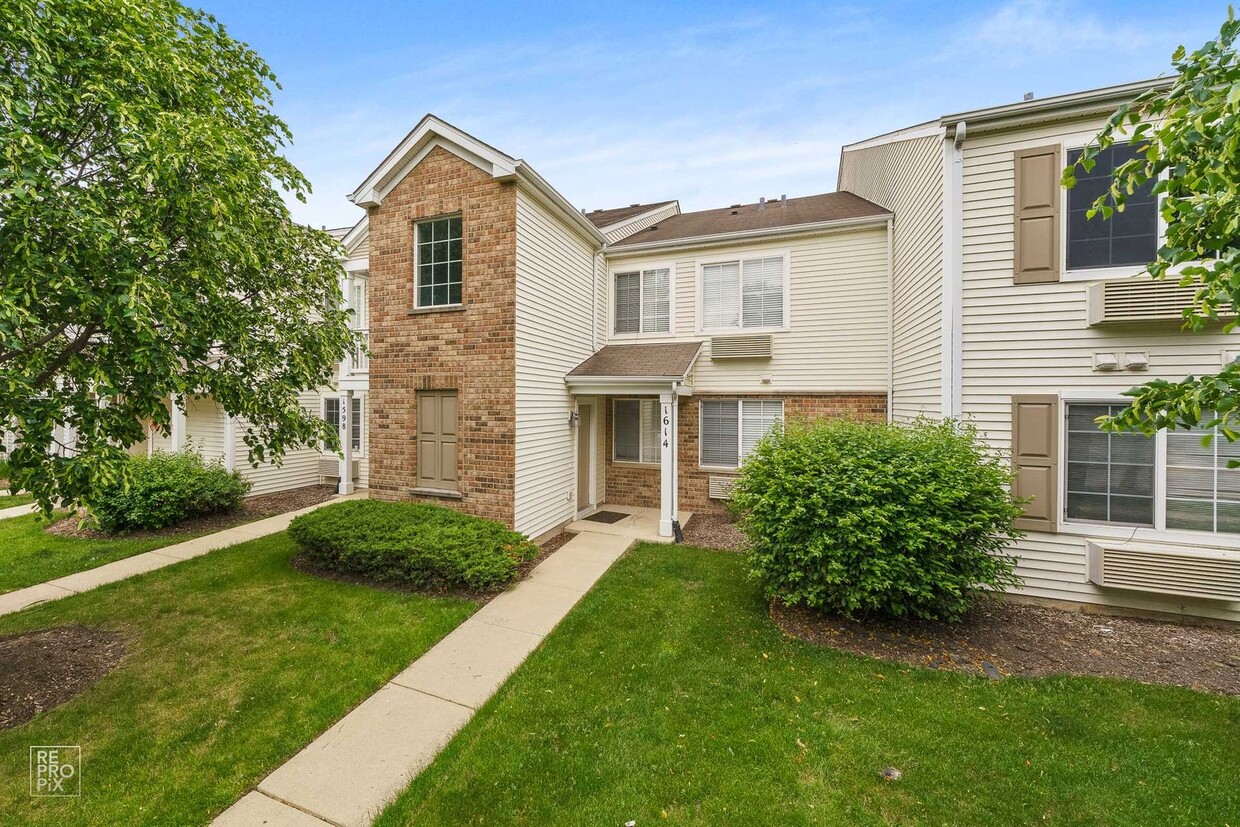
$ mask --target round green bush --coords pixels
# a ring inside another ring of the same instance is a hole
[[[519,563],[537,556],[538,548],[523,535],[495,522],[434,505],[370,500],[353,500],[326,506],[293,519],[288,531],[314,565],[332,571],[363,575],[380,582],[400,584],[425,589],[462,588],[480,591],[494,591],[512,582],[518,574]]]
[[[128,477],[98,491],[91,504],[91,510],[100,527],[109,533],[137,529],[160,529],[190,519],[238,510],[252,484],[237,472],[229,471],[219,462],[208,463],[194,450],[188,448],[174,453],[158,451],[148,457],[134,457],[129,460]]]
[[[1008,493],[1012,474],[1003,458],[984,444],[971,426],[922,419],[910,425],[863,423],[845,420],[789,424],[768,434],[746,460],[731,497],[749,541],[748,568],[770,599],[854,617],[880,616],[959,620],[979,591],[1016,586],[1015,560],[1003,550],[1018,535],[1012,524],[1022,511]]]

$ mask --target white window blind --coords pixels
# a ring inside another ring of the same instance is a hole
[[[618,273],[615,277],[615,320],[614,325],[616,333],[635,333],[639,331],[640,325],[640,296],[641,286],[639,273]]]
[[[670,327],[670,271],[666,268],[642,271],[642,317],[641,332],[649,333],[668,332]]]
[[[740,456],[741,460],[748,456],[760,440],[783,416],[783,403],[779,400],[746,400],[741,402],[741,452]]]
[[[659,405],[658,400],[623,399],[615,401],[613,411],[613,455],[616,462],[656,463],[660,461]]]
[[[1170,430],[1166,434],[1166,528],[1236,533],[1240,531],[1240,469],[1228,468],[1229,461],[1240,460],[1240,443],[1229,442],[1224,436],[1214,433],[1209,445],[1202,445],[1202,439],[1216,429],[1198,428],[1190,430]],[[1215,415],[1207,411],[1202,417],[1205,422],[1211,420]]]
[[[701,404],[699,431],[700,465],[725,468],[739,467],[764,435],[783,418],[783,400],[703,400]]]
[[[742,326],[747,328],[754,327],[781,327],[784,321],[783,272],[784,259],[780,256],[766,258],[745,260],[743,264],[742,297]]]
[[[716,329],[737,327],[740,321],[739,316],[740,299],[739,292],[739,278],[740,266],[739,262],[726,262],[724,263],[704,265],[702,271],[702,291],[703,325],[706,329]]]
[[[362,397],[354,396],[351,403],[352,419],[350,424],[352,448],[355,451],[360,451],[362,447]],[[323,419],[339,430],[341,418],[340,398],[336,396],[323,397]]]

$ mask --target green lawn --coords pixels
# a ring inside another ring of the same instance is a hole
[[[0,635],[66,623],[120,630],[130,638],[130,653],[120,667],[80,697],[0,736],[0,822],[35,825],[204,825],[476,610],[471,601],[422,597],[327,581],[297,572],[288,564],[295,545],[283,533],[214,552],[178,565],[0,619]],[[46,744],[81,744],[83,757],[81,801],[30,798],[27,786],[28,746]]]
[[[141,540],[92,540],[61,537],[46,533],[34,515],[0,520],[0,593],[6,592],[95,567],[140,553],[187,540],[193,535]]]
[[[641,545],[621,561],[380,820],[379,825],[620,825],[632,819],[639,825],[985,825],[1004,824],[1219,825],[1240,823],[1240,700],[1127,682],[1079,678],[988,680],[861,659],[785,638],[774,626],[735,554]],[[883,782],[877,772],[888,765],[904,770],[903,781]]]
[[[34,502],[33,495],[22,493],[0,496],[0,510],[17,506],[24,505]]]

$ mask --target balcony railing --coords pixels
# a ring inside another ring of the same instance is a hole
[[[369,357],[366,351],[363,347],[356,347],[350,358],[349,373],[368,373],[369,369]],[[357,329],[362,335],[364,343],[368,348],[369,342],[369,329]]]

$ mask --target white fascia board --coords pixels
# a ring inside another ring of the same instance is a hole
[[[606,251],[610,256],[616,257],[653,251],[727,245],[847,231],[869,227],[882,228],[893,215],[890,211],[869,216],[750,230],[720,234],[673,239],[639,244],[625,244],[617,246],[607,246]]]
[[[599,228],[600,232],[605,234],[627,224],[638,222],[654,214],[670,208],[673,210],[672,215],[680,214],[679,203],[677,199],[663,204],[658,205],[646,211],[627,218]]]
[[[841,146],[841,153],[845,152],[864,149],[894,143],[928,137],[942,137],[944,127],[938,119],[874,136],[870,138]]]
[[[514,178],[547,207],[556,212],[573,227],[580,231],[583,236],[600,249],[605,243],[605,238],[600,230],[591,222],[535,170],[524,161],[519,160],[514,163],[512,171],[506,176],[495,176],[499,179]]]
[[[344,236],[341,240],[341,244],[345,248],[346,254],[351,254],[361,242],[368,238],[369,229],[368,224],[368,215],[364,215]]]
[[[343,269],[348,273],[368,272],[369,268],[369,261],[360,259],[346,259],[343,263]]]
[[[570,392],[576,395],[656,395],[675,392],[679,395],[691,395],[692,389],[682,378],[662,377],[632,377],[568,376],[564,380]]]

